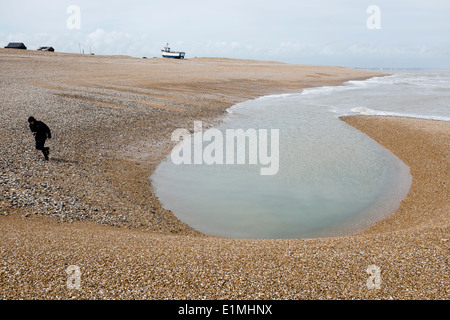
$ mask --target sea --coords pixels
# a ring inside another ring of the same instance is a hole
[[[384,70],[391,75],[359,81],[348,81],[342,85],[308,88],[297,93],[266,96],[234,105],[216,128],[225,135],[227,129],[259,130],[263,129],[279,131],[278,150],[278,170],[273,175],[261,175],[262,164],[255,163],[231,164],[175,164],[171,155],[158,166],[151,178],[155,192],[164,207],[195,229],[203,233],[227,238],[270,239],[312,238],[350,235],[364,230],[394,212],[408,192],[412,181],[408,166],[389,151],[363,133],[341,121],[338,117],[354,115],[372,115],[395,116],[450,121],[450,71],[436,70]],[[184,143],[193,143],[194,139],[186,139]],[[250,153],[250,142],[245,148]]]

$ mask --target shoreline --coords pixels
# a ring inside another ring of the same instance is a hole
[[[450,177],[446,169],[449,163],[448,147],[450,142],[450,122],[446,121],[392,116],[354,116],[340,118],[345,122],[366,134],[393,153],[409,167],[413,180],[409,191],[394,214],[398,216],[402,215],[402,224],[409,227],[420,226],[420,221],[424,221],[419,212],[426,212],[426,220],[438,219],[447,225],[445,214],[449,212],[450,208],[447,200],[449,196],[448,185]],[[387,224],[394,232],[401,224],[396,221],[396,217],[387,216],[387,217],[362,233],[370,233],[382,230]],[[409,127],[415,127],[408,130],[412,133],[407,137],[408,143],[401,147],[394,147],[394,142],[386,136],[396,131],[405,130]],[[425,204],[415,205],[417,198],[421,198],[425,194],[433,198],[432,203]],[[421,141],[427,140],[434,148],[429,145],[418,145]],[[384,122],[384,131],[375,126]],[[411,213],[415,213],[414,218],[411,217]],[[444,148],[440,150],[436,146]]]
[[[448,222],[448,173],[442,169],[448,168],[449,125],[437,125],[432,120],[363,116],[344,118],[346,122],[369,135],[412,168],[413,184],[407,196],[394,214],[357,235],[337,238],[266,240],[229,239],[203,235],[182,224],[170,213],[159,207],[147,175],[171,150],[167,138],[173,130],[199,117],[210,124],[231,104],[260,95],[300,89],[318,77],[326,85],[368,74],[340,68],[298,66],[291,70],[289,65],[219,59],[201,59],[179,62],[154,59],[151,63],[121,57],[92,59],[89,65],[73,65],[76,55],[49,60],[45,53],[35,54],[39,60],[21,53],[14,57],[0,60],[5,94],[1,102],[0,140],[5,147],[5,158],[1,159],[0,238],[0,298],[9,299],[448,299],[448,255],[450,232]],[[51,144],[53,161],[45,164],[34,152],[27,128],[22,123],[31,112],[46,115],[43,120],[56,130]],[[368,265],[377,265],[382,270],[382,290],[369,290],[366,285]],[[82,289],[74,291],[66,287],[68,265],[78,265],[82,273]],[[174,82],[179,69],[192,71]],[[31,67],[43,67],[43,74],[33,74]]]

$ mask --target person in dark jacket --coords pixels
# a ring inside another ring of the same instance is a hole
[[[29,125],[31,131],[35,137],[35,143],[36,141],[35,147],[37,150],[41,150],[44,156],[45,160],[49,160],[48,156],[50,151],[50,147],[45,147],[46,138],[51,139],[51,132],[49,128],[45,123],[41,121],[38,121],[33,117],[32,116],[28,118]]]

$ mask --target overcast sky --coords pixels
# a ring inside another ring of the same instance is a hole
[[[0,0],[0,47],[12,42],[24,42],[28,49],[34,50],[41,46],[53,46],[56,51],[79,53],[81,48],[86,53],[148,57],[161,56],[161,48],[168,42],[172,49],[186,52],[186,58],[201,57],[222,57],[278,61],[301,64],[341,65],[351,67],[395,67],[450,68],[450,0],[306,0],[222,0],[153,0],[143,1],[133,0],[123,1],[65,0],[15,1]],[[380,10],[374,11],[373,5]]]

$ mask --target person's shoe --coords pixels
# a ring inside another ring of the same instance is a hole
[[[48,154],[49,156],[49,151],[48,149],[50,148],[44,148],[43,153],[45,160],[48,161],[49,159]]]

